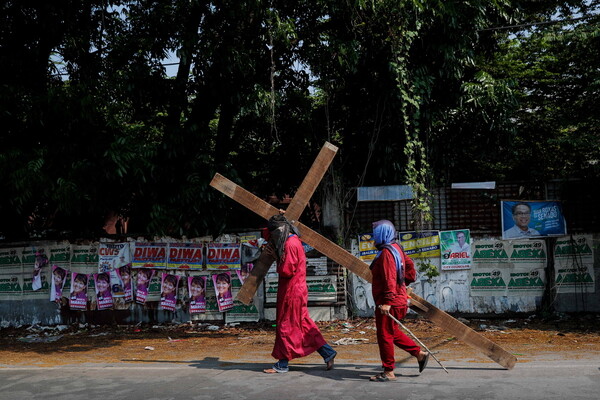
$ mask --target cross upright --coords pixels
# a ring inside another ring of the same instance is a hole
[[[341,247],[306,226],[298,221],[300,216],[330,165],[339,148],[326,141],[285,212],[285,216],[301,233],[300,239],[335,262],[345,267],[368,282],[372,282],[372,275],[368,265]],[[410,291],[411,308],[446,330],[506,368],[510,369],[516,364],[516,357],[446,313]],[[280,210],[254,195],[228,179],[217,173],[209,185],[267,220],[278,214]],[[245,280],[237,295],[236,299],[247,305],[250,304],[258,288],[262,282],[269,268],[275,260],[269,253],[263,251],[256,262],[250,274]]]

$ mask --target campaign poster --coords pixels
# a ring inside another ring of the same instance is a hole
[[[150,283],[155,272],[153,269],[138,269],[136,277],[136,294],[135,299],[136,303],[141,304],[145,304],[148,296],[149,289]]]
[[[206,276],[188,276],[188,284],[189,306],[189,310],[190,314],[205,313],[206,311]]]
[[[245,281],[245,280],[250,274],[253,268],[254,264],[249,262],[248,263],[244,263],[239,270],[236,270],[237,276],[242,285]]]
[[[512,239],[564,235],[567,233],[566,222],[562,213],[562,208],[560,202],[556,201],[501,201],[502,229],[502,239]]]
[[[121,285],[123,292],[124,302],[128,303],[133,301],[133,283],[131,263],[122,266],[116,269],[116,273]]]
[[[67,277],[68,271],[65,269],[56,265],[52,265],[52,275],[50,295],[50,302],[61,302],[62,297],[62,293],[64,288]]]
[[[554,253],[555,277],[555,282],[557,289],[557,293],[595,293],[594,259],[592,247],[593,245],[593,240],[591,235],[572,235],[559,238],[557,240]]]
[[[127,265],[131,265],[131,254],[129,242],[103,242],[98,245],[98,273],[108,272],[111,280],[111,289],[113,298],[121,298],[125,297],[125,291],[121,280],[117,272],[120,267]]]
[[[250,305],[246,305],[237,300],[234,300],[232,308],[228,312],[224,314],[225,319],[225,323],[250,322],[258,322],[260,318],[260,314],[257,307],[257,303],[253,301]],[[240,271],[236,271],[237,277],[233,276],[232,285],[232,290],[233,298],[235,299],[243,283],[240,278]],[[259,303],[260,300],[256,299]]]
[[[132,261],[132,268],[166,268],[167,264],[167,243],[136,242],[135,243],[133,248]]]
[[[21,256],[23,272],[19,277],[19,288],[28,299],[47,299],[49,291],[49,284],[48,279],[50,273],[49,268],[49,250],[47,246],[30,246],[22,248]]]
[[[545,269],[547,262],[546,243],[542,240],[517,240],[512,242],[508,246],[510,256],[509,261],[513,267],[509,272],[509,279],[507,287],[507,296],[543,296],[546,282],[546,274]]]
[[[109,272],[102,272],[93,274],[95,285],[95,289],[97,301],[97,306],[98,310],[102,310],[109,309],[113,307],[113,301],[110,281],[111,281],[110,277]]]
[[[175,311],[176,307],[177,299],[177,295],[179,283],[181,276],[167,273],[162,273],[161,280],[161,290],[160,303],[162,310]]]
[[[216,299],[219,311],[222,312],[230,310],[233,306],[232,283],[231,274],[228,270],[220,273],[212,275],[212,279],[214,287],[215,287]]]
[[[329,302],[337,302],[337,276],[333,275],[328,275],[326,276],[307,276],[306,278],[308,293],[308,301]],[[266,303],[272,304],[277,302],[277,296],[279,280],[275,275],[271,277],[267,277],[265,281]]]
[[[359,257],[362,261],[369,262],[373,261],[378,252],[375,246],[373,237],[371,233],[364,233],[359,235],[358,239],[359,245]]]
[[[209,243],[207,249],[207,256],[206,263],[207,269],[239,269],[241,264],[241,258],[240,245],[236,243]]]
[[[71,272],[71,286],[69,300],[69,306],[71,310],[87,310],[87,299],[88,279],[88,275],[81,273]]]
[[[470,269],[472,263],[470,237],[470,229],[460,229],[440,232],[440,241],[442,258],[441,259],[441,269],[446,271],[451,270],[455,270]]]
[[[48,265],[49,261],[47,256],[42,252],[36,252],[33,272],[32,277],[32,291],[36,291],[42,288],[42,269]]]
[[[433,258],[440,257],[441,253],[439,231],[423,231],[419,232],[414,231],[410,232],[399,232],[399,243],[402,247],[406,255],[407,255],[413,259],[420,258]]]
[[[169,243],[169,249],[168,254],[167,267],[173,269],[203,269],[203,243]]]

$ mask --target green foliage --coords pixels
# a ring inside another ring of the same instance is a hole
[[[416,196],[413,206],[415,228],[425,228],[431,219],[431,186],[452,181],[598,176],[598,43],[597,2],[433,1],[347,1],[259,0],[213,3],[184,0],[163,1],[137,0],[36,2],[8,0],[1,8],[4,16],[0,31],[0,115],[2,147],[0,154],[0,182],[9,195],[0,199],[0,232],[11,239],[57,235],[100,235],[106,214],[114,212],[130,219],[130,231],[137,234],[194,236],[220,232],[226,226],[255,226],[261,223],[208,187],[214,173],[219,171],[258,195],[293,194],[325,139],[341,147],[333,168],[336,201],[348,208],[356,185],[409,184]],[[590,17],[580,22],[498,29],[494,27],[578,16]],[[164,64],[172,54],[179,58],[175,76],[167,76]]]

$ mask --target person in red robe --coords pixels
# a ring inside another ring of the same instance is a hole
[[[381,382],[396,380],[394,372],[395,366],[394,345],[416,357],[419,365],[419,373],[427,366],[429,352],[423,352],[419,346],[401,330],[398,325],[389,315],[399,320],[405,317],[408,309],[408,298],[406,288],[406,283],[413,283],[416,278],[416,273],[412,259],[405,255],[402,249],[396,242],[396,231],[394,226],[389,220],[383,220],[373,223],[373,237],[375,246],[379,251],[370,267],[373,276],[372,283],[372,293],[377,307],[375,313],[378,345],[382,362],[383,372],[371,377],[370,381]]]
[[[322,356],[328,370],[332,370],[337,352],[326,342],[317,326],[310,316],[308,310],[308,290],[306,282],[306,256],[296,228],[282,215],[276,215],[269,220],[270,242],[271,246],[267,246],[265,251],[269,251],[277,261],[278,283],[276,319],[276,337],[272,355],[277,361],[272,368],[264,369],[264,373],[284,373],[289,371],[288,362],[293,359],[306,356],[316,351]]]

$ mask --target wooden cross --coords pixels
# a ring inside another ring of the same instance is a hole
[[[336,146],[326,142],[304,179],[285,212],[286,218],[299,229],[301,235],[300,239],[335,262],[343,266],[367,281],[372,283],[372,276],[368,265],[338,245],[302,224],[298,220],[304,209],[323,177],[338,150]],[[480,351],[491,359],[507,369],[513,368],[516,362],[516,357],[499,346],[409,290],[410,302],[410,308],[422,315],[467,344]],[[279,210],[221,175],[217,173],[209,185],[267,220],[274,215],[279,214]],[[253,269],[238,292],[236,299],[247,305],[250,304],[257,290],[275,259],[267,252],[263,251],[256,262]]]

